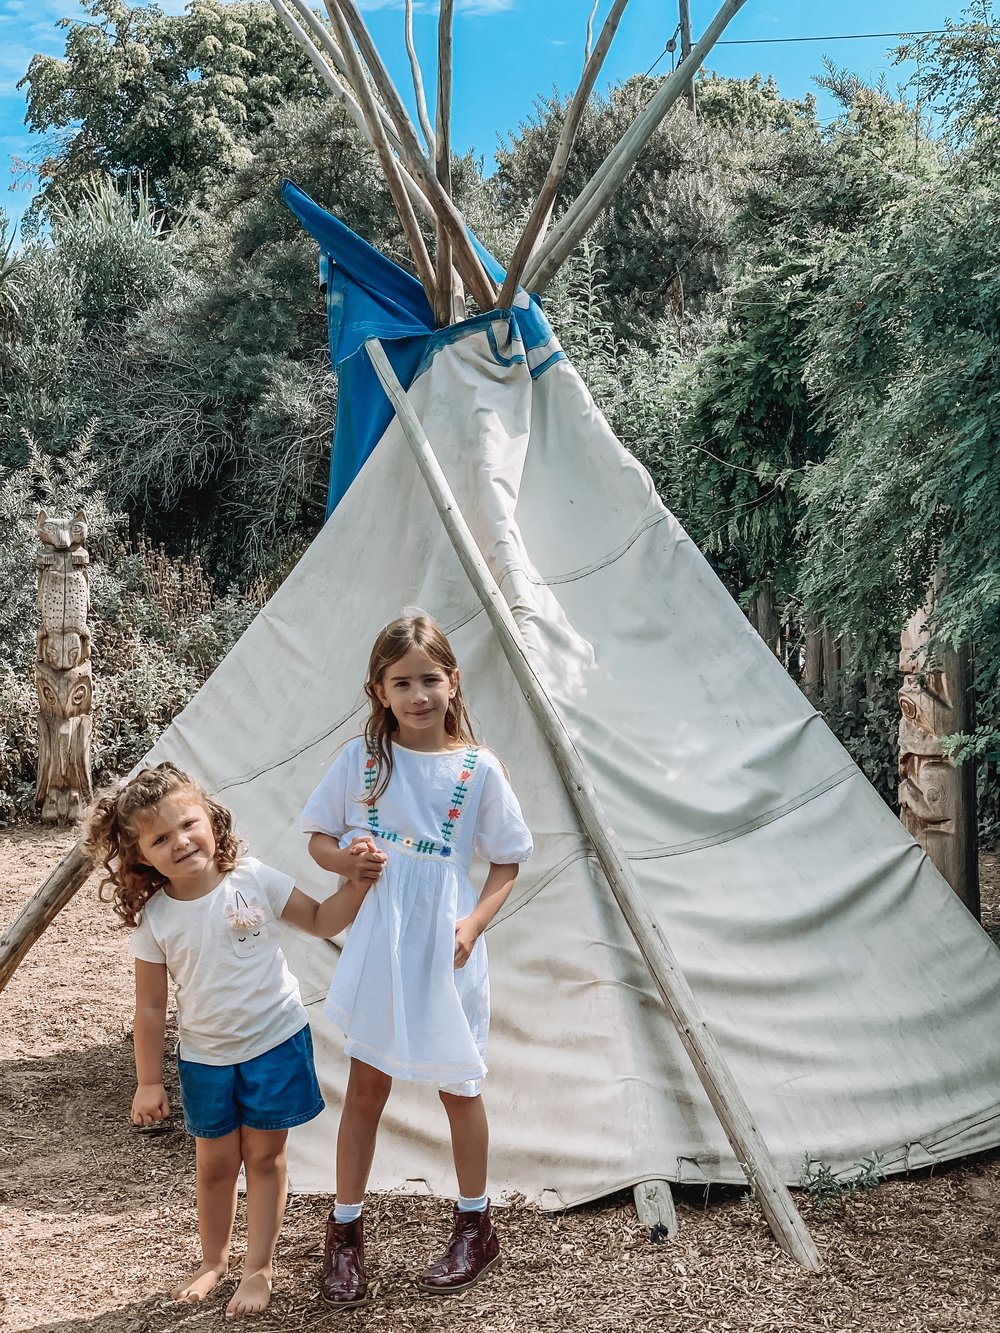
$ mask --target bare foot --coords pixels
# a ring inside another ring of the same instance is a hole
[[[184,1303],[197,1303],[203,1300],[226,1274],[228,1270],[226,1266],[211,1265],[203,1263],[188,1282],[177,1288],[173,1293],[173,1300]]]
[[[271,1296],[271,1273],[265,1270],[258,1270],[250,1273],[244,1272],[238,1287],[226,1309],[226,1318],[237,1318],[261,1312],[269,1303]]]

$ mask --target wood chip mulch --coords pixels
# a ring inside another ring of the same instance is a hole
[[[314,1296],[328,1198],[296,1195],[288,1204],[271,1307],[251,1324],[256,1333],[302,1330],[385,1330],[389,1333],[634,1333],[842,1333],[911,1333],[946,1330],[1000,1333],[1000,1150],[842,1199],[825,1208],[796,1195],[823,1258],[822,1273],[806,1274],[777,1249],[757,1208],[738,1190],[676,1191],[681,1232],[674,1240],[654,1245],[638,1222],[628,1193],[554,1216],[518,1202],[495,1210],[504,1248],[504,1266],[461,1297],[428,1299],[416,1291],[412,1280],[447,1237],[450,1210],[447,1201],[376,1194],[366,1206],[369,1264],[377,1299],[365,1309],[338,1315]],[[0,1328],[6,1333],[176,1333],[229,1326],[223,1314],[235,1277],[198,1307],[174,1305],[166,1297],[170,1282],[195,1268],[197,1255],[192,1143],[177,1125],[159,1134],[138,1134],[126,1121],[134,1081],[130,1032],[131,984],[121,938],[90,883],[50,927],[0,997]],[[69,844],[66,832],[17,827],[0,833],[0,929],[11,921]],[[995,858],[983,857],[984,923],[1000,927],[1000,879]],[[234,1252],[242,1254],[242,1202]]]

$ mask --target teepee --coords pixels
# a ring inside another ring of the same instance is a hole
[[[777,662],[613,434],[559,344],[534,296],[592,220],[670,100],[660,99],[543,242],[551,201],[572,140],[572,112],[538,208],[507,274],[454,220],[444,164],[436,174],[421,151],[351,0],[328,0],[329,30],[301,0],[272,0],[379,147],[403,217],[414,199],[437,221],[436,265],[415,241],[416,279],[376,252],[289,183],[285,200],[319,245],[340,387],[328,521],[295,570],[147,759],[171,759],[196,773],[233,811],[255,854],[294,873],[303,890],[322,897],[332,886],[307,856],[298,811],[342,744],[364,725],[362,682],[372,636],[407,604],[423,607],[441,623],[457,651],[480,735],[505,759],[537,847],[488,937],[494,1000],[487,1089],[492,1121],[492,1186],[558,1209],[647,1181],[752,1183],[780,1243],[810,1268],[818,1259],[785,1186],[799,1181],[807,1156],[844,1171],[875,1152],[888,1172],[923,1167],[1000,1143],[1000,955]],[[311,1011],[328,1112],[292,1136],[289,1177],[296,1190],[332,1190],[335,1123],[347,1072],[339,1035],[319,1012],[339,950],[287,932],[286,949]],[[385,1112],[372,1187],[448,1193],[452,1175],[437,1098],[426,1087],[398,1084]],[[678,94],[739,2],[731,0],[669,84]],[[584,99],[625,2],[617,2],[586,66]],[[439,80],[437,145],[447,147],[447,76]],[[463,284],[482,313],[452,322]],[[447,75],[450,4],[441,3],[442,69]]]

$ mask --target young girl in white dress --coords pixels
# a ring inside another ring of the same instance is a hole
[[[369,1299],[363,1252],[362,1203],[373,1158],[378,1124],[394,1077],[436,1085],[448,1116],[459,1192],[452,1236],[444,1253],[429,1266],[419,1283],[428,1292],[447,1293],[466,1289],[500,1258],[486,1194],[488,1127],[480,1092],[489,1022],[489,988],[484,931],[501,908],[532,849],[531,837],[499,760],[475,741],[462,696],[459,670],[446,636],[429,616],[403,616],[384,628],[373,645],[365,688],[372,707],[365,732],[342,749],[306,805],[301,819],[312,857],[321,867],[352,880],[358,864],[348,849],[357,839],[370,838],[384,858],[382,873],[364,897],[342,952],[326,1003],[326,1013],[344,1030],[351,1067],[337,1142],[337,1201],[328,1223],[321,1296],[331,1305],[347,1309]],[[474,854],[490,863],[482,893],[477,895],[467,872]]]

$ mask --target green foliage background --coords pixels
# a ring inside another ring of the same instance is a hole
[[[920,58],[922,105],[935,104],[934,134],[911,104],[831,67],[822,78],[843,111],[821,126],[812,101],[787,101],[769,80],[699,79],[697,120],[679,107],[661,127],[614,202],[544,297],[551,320],[610,422],[741,603],[799,678],[807,639],[836,641],[840,664],[815,701],[885,797],[894,800],[898,633],[936,574],[944,583],[929,647],[968,645],[976,654],[977,718],[953,749],[980,771],[982,833],[996,836],[1000,723],[1000,509],[997,226],[1000,221],[1000,86],[993,5],[980,0],[942,36],[923,38],[902,54]],[[0,217],[0,560],[9,597],[2,611],[0,813],[31,807],[30,601],[32,529],[40,497],[85,505],[93,520],[94,588],[104,692],[98,703],[101,771],[128,767],[190,693],[315,534],[322,517],[335,396],[313,246],[280,201],[279,182],[289,176],[381,250],[407,266],[404,244],[372,153],[329,99],[267,4],[196,0],[180,17],[114,0],[85,0],[86,21],[68,22],[66,59],[35,57],[25,76],[31,126],[50,137],[35,204],[17,245]],[[473,160],[455,162],[456,191],[471,226],[502,261],[509,255],[550,159],[567,104],[553,96],[513,132],[491,177]],[[658,82],[636,77],[590,104],[557,210],[577,192]],[[194,597],[181,635],[167,625],[171,580]]]

